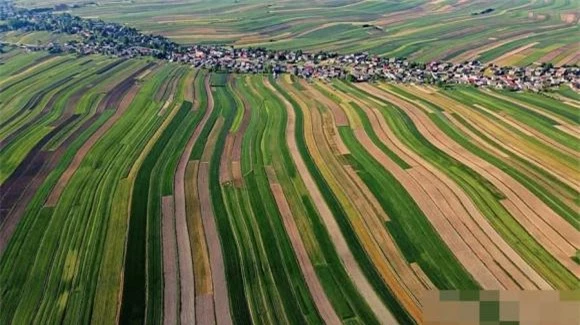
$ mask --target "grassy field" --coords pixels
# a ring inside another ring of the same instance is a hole
[[[524,65],[539,62],[551,62],[558,65],[578,63],[580,59],[576,53],[579,13],[577,2],[569,0],[537,1],[520,0],[514,1],[467,1],[449,0],[439,1],[417,0],[392,1],[356,0],[334,1],[287,1],[273,2],[258,0],[231,1],[227,0],[207,1],[171,0],[169,6],[167,1],[139,0],[129,3],[107,0],[73,9],[71,13],[85,17],[94,17],[129,24],[147,32],[163,34],[180,43],[214,43],[238,46],[265,46],[278,49],[331,50],[342,52],[368,51],[372,53],[390,56],[405,56],[419,61],[442,60],[462,61],[473,59],[496,62],[506,65]],[[17,0],[16,5],[41,7],[77,1]],[[486,9],[494,9],[490,13],[474,15]]]
[[[307,324],[425,324],[424,290],[579,290],[580,266],[579,119],[580,95],[570,87],[535,93],[472,88],[464,86],[441,88],[413,85],[299,79],[290,75],[228,74],[200,70],[167,61],[29,52],[7,45],[0,54],[0,324],[56,323]],[[348,1],[212,1],[147,1],[101,1],[74,9],[72,13],[128,23],[147,31],[165,34],[181,42],[217,42],[243,46],[264,45],[277,48],[332,49],[409,56],[419,60],[480,58],[502,64],[527,64],[542,61],[574,63],[578,12],[573,1]],[[60,34],[11,33],[2,36],[15,43],[66,41]],[[19,5],[44,6],[67,1],[22,0]],[[471,15],[492,6],[490,14]]]

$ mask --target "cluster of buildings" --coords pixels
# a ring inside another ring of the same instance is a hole
[[[308,53],[298,50],[286,50],[276,51],[263,48],[238,48],[215,45],[197,45],[186,47],[173,42],[163,36],[142,34],[135,29],[116,23],[107,23],[101,20],[83,19],[66,13],[54,14],[50,8],[30,10],[24,9],[15,9],[9,2],[0,2],[0,19],[7,22],[0,25],[0,32],[12,30],[34,31],[41,30],[78,35],[78,39],[63,44],[23,45],[31,50],[47,50],[54,53],[62,52],[75,53],[81,55],[100,54],[124,57],[152,56],[156,58],[190,65],[194,67],[238,73],[271,73],[275,75],[289,73],[305,78],[318,78],[323,79],[342,78],[357,82],[376,80],[386,80],[395,82],[406,83],[447,85],[452,84],[468,84],[480,87],[491,87],[516,90],[528,89],[536,91],[564,84],[572,85],[576,89],[580,88],[580,68],[576,66],[557,67],[547,64],[537,67],[533,66],[521,67],[504,67],[473,61],[461,63],[440,62],[422,63],[413,62],[402,58],[385,58],[366,53],[342,54],[331,52]]]

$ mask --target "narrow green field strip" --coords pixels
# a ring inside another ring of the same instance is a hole
[[[235,95],[234,98],[236,105],[237,108],[235,117],[230,130],[229,131],[230,133],[235,134],[239,129],[243,119],[244,115],[244,108],[243,110],[244,105],[242,96],[239,93],[235,84],[236,83],[241,81],[237,79],[235,79],[232,81],[234,84],[234,87],[231,88]]]
[[[50,60],[46,62],[41,62],[37,64],[31,64],[28,69],[19,71],[12,71],[11,75],[6,75],[2,83],[2,91],[13,91],[16,85],[21,86],[21,83],[28,84],[34,81],[38,81],[44,73],[61,65],[66,63],[70,63],[72,56],[60,56]],[[19,68],[21,69],[24,67],[20,66]],[[21,57],[27,57],[26,55]]]
[[[310,173],[316,182],[323,196],[336,219],[339,226],[344,235],[349,247],[366,277],[383,302],[390,310],[400,323],[407,324],[415,323],[402,307],[386,284],[381,279],[379,274],[353,230],[343,206],[339,202],[336,196],[332,191],[309,153],[304,135],[304,125],[302,111],[296,101],[276,82],[271,82],[274,87],[293,107],[296,118],[296,130],[295,137],[302,157],[306,163]]]
[[[580,94],[579,94],[570,87],[568,86],[563,86],[554,91],[558,94],[566,98],[576,101],[580,101]],[[574,119],[578,119],[577,114],[574,118]]]
[[[152,177],[154,169],[173,134],[190,110],[190,106],[185,104],[179,108],[177,113],[161,134],[145,158],[137,175],[133,188],[127,245],[127,253],[125,258],[123,298],[121,310],[121,321],[129,323],[141,323],[146,320],[160,322],[162,318],[163,294],[163,279],[161,263],[160,220],[160,202],[159,197],[150,197],[154,194],[152,189],[155,185],[156,178]],[[146,305],[151,307],[146,309]]]
[[[243,284],[248,298],[253,322],[260,323],[275,323],[287,322],[280,298],[273,278],[260,234],[260,229],[257,223],[247,189],[234,188],[229,184],[223,187],[229,192],[224,192],[224,197],[230,197],[227,201],[230,221],[235,233],[236,240],[242,248],[241,255],[242,270],[245,275]],[[233,90],[233,100],[239,103],[239,90]],[[256,121],[251,119],[249,129],[251,130]],[[236,80],[237,88],[245,80]],[[236,112],[243,111],[244,107],[237,107]]]
[[[221,113],[220,109],[214,109],[208,119],[206,123],[199,136],[199,139],[207,139],[213,127]],[[194,145],[190,156],[190,160],[200,160],[204,151],[205,142],[198,140]]]
[[[238,289],[246,293],[246,304],[249,313],[255,315],[253,319],[254,323],[263,323],[274,322],[269,309],[262,306],[269,302],[264,298],[266,288],[271,285],[271,281],[268,277],[268,283],[264,280],[264,276],[258,256],[259,253],[253,248],[257,246],[255,235],[250,229],[254,228],[252,224],[248,224],[250,211],[245,197],[241,190],[236,188],[231,184],[224,184],[222,190],[227,206],[227,211],[230,216],[239,216],[235,218],[230,218],[230,222],[233,232],[233,237],[229,240],[234,240],[240,248],[238,253],[240,258],[240,270],[243,280],[238,286],[243,287]]]
[[[61,93],[65,91],[66,84],[73,84],[74,77],[78,75],[72,65],[66,65],[67,69],[60,69],[54,73],[54,79],[44,79],[32,84],[28,87],[23,89],[15,89],[14,94],[17,98],[11,98],[9,92],[6,93],[7,99],[7,103],[4,110],[0,114],[2,118],[2,122],[0,132],[0,137],[4,138],[9,135],[11,131],[18,128],[23,124],[28,121],[26,118],[33,118],[45,111],[45,113],[51,110],[52,106]],[[46,104],[50,107],[45,108]]]
[[[276,140],[269,143],[264,155],[272,154],[272,163],[279,181],[282,186],[301,233],[305,245],[312,261],[316,268],[316,272],[331,303],[343,321],[356,318],[360,322],[367,324],[377,323],[377,320],[368,306],[354,286],[340,260],[326,229],[323,225],[304,184],[297,175],[296,168],[293,162],[285,140],[287,116],[282,109],[283,105],[277,97],[264,86],[262,82],[255,82],[256,93],[266,97],[266,107],[269,119],[272,120],[267,131],[266,138]]]
[[[13,56],[6,60],[2,59],[0,62],[2,62],[2,69],[0,69],[0,77],[4,78],[16,75],[44,61],[46,54],[42,52],[36,52],[26,55],[17,55]],[[15,49],[11,51],[18,51],[22,53],[23,51]],[[0,86],[3,86],[4,82],[0,82]]]

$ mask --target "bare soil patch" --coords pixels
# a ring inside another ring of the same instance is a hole
[[[178,285],[178,273],[177,250],[175,238],[175,229],[174,204],[172,196],[164,196],[162,199],[162,232],[163,254],[164,296],[164,305],[163,318],[164,324],[170,325],[177,323],[179,301],[178,294],[179,290]]]

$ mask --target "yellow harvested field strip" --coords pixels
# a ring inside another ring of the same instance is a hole
[[[230,163],[232,160],[231,155],[232,157],[232,150],[233,148],[235,135],[230,133],[226,137],[225,145],[222,154],[220,162],[220,170],[219,174],[220,184],[223,184],[231,182],[233,180],[231,170]]]
[[[188,228],[192,252],[194,279],[195,281],[195,297],[213,294],[212,280],[207,244],[205,240],[203,222],[202,224],[200,205],[198,195],[197,181],[199,161],[189,161],[186,169],[185,186]]]
[[[410,265],[413,270],[418,278],[422,281],[424,286],[429,290],[436,290],[437,288],[431,281],[417,263],[414,262],[410,264]]]
[[[480,146],[485,148],[496,156],[504,158],[509,158],[509,155],[496,148],[490,144],[479,137],[469,129],[459,122],[453,115],[446,111],[443,113],[450,122],[457,128],[462,132],[466,134],[469,138]]]
[[[185,79],[184,92],[184,100],[193,103],[194,101],[194,85],[193,83],[199,70],[194,70],[196,71],[190,71],[187,75]]]

